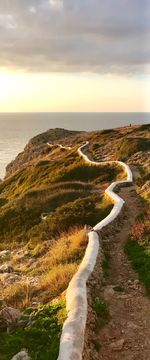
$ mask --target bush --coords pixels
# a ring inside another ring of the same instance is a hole
[[[138,244],[137,240],[134,240],[129,238],[125,246],[125,251],[132,263],[134,269],[138,272],[140,281],[142,281],[146,289],[148,295],[150,295],[150,257],[146,251],[145,247],[141,245]]]
[[[15,241],[21,241],[21,238],[24,237],[24,242],[28,241],[27,231],[36,225],[40,224],[41,220],[41,214],[45,212],[49,213],[53,212],[64,204],[69,202],[87,196],[89,192],[83,189],[83,191],[77,190],[66,189],[62,190],[56,188],[56,192],[49,190],[41,192],[36,191],[29,193],[25,194],[16,202],[14,202],[13,206],[5,208],[3,212],[1,212],[0,217],[0,231],[1,229],[0,237],[8,239],[13,237]]]
[[[117,146],[115,157],[118,160],[126,161],[129,157],[133,155],[137,152],[142,151],[146,151],[150,150],[150,140],[143,138],[139,138],[135,137],[137,138],[125,138],[120,141]]]
[[[45,240],[48,240],[52,238],[57,237],[64,231],[68,231],[71,227],[76,226],[88,224],[93,226],[109,213],[113,205],[104,200],[97,195],[91,195],[93,196],[86,197],[82,199],[78,199],[74,201],[60,207],[51,215],[47,217],[46,221],[43,222],[38,225],[33,227],[28,233],[28,238],[34,243]],[[96,203],[98,203],[100,207],[96,207]]]
[[[38,286],[33,293],[33,295],[36,295],[43,302],[41,303],[45,303],[52,300],[60,295],[67,287],[77,269],[77,265],[76,263],[72,263],[70,264],[58,265],[54,267],[43,275],[39,282]]]
[[[65,307],[65,303],[61,302],[55,305],[40,306],[39,308],[35,309],[29,309],[24,317],[26,319],[28,318],[31,312],[34,313],[34,320],[33,324],[29,327],[16,329],[13,333],[9,334],[1,332],[0,342],[1,354],[1,360],[10,360],[16,353],[20,352],[23,348],[27,349],[28,353],[32,360],[57,360],[59,348],[59,343],[61,332],[62,326],[66,316]]]

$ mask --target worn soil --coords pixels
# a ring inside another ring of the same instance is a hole
[[[83,358],[86,360],[96,359],[103,360],[150,360],[150,302],[145,293],[145,289],[139,281],[138,279],[138,275],[133,269],[124,252],[124,246],[131,230],[136,221],[137,216],[142,210],[142,205],[136,193],[134,186],[122,188],[119,192],[119,194],[125,201],[125,212],[121,216],[121,226],[116,227],[117,223],[112,226],[113,231],[110,234],[108,238],[110,259],[109,260],[109,271],[102,286],[99,287],[99,296],[103,298],[107,301],[110,315],[110,320],[94,337],[93,324],[94,319],[90,308],[89,314],[85,339],[86,344]],[[93,338],[99,346],[99,350],[96,354],[93,344]],[[97,268],[94,274],[95,278],[98,274],[98,266],[100,271],[100,265],[97,264]],[[90,284],[92,293],[92,279]],[[118,287],[117,292],[115,289],[116,285]]]

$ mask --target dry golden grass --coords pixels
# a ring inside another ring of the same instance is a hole
[[[27,275],[26,280],[21,280],[16,283],[10,285],[5,288],[3,292],[2,299],[9,305],[17,307],[25,307],[30,306],[36,297],[42,303],[50,302],[54,298],[58,296],[66,289],[80,262],[84,254],[86,246],[87,240],[85,232],[82,228],[75,228],[68,234],[62,234],[61,238],[56,242],[52,246],[48,252],[41,257],[41,253],[47,250],[46,244],[40,244],[36,246],[35,251],[32,250],[32,261],[33,259],[33,251],[35,256],[39,255],[40,261],[37,257],[35,268],[33,262],[33,270],[28,266],[29,258],[24,258],[22,263],[20,263],[20,258],[16,254],[14,257],[14,262],[22,272]],[[34,276],[36,281],[30,285],[30,276]]]
[[[27,281],[21,281],[14,284],[9,285],[3,292],[2,299],[6,304],[15,307],[23,308],[31,305],[34,299],[38,299],[38,302],[45,303],[49,302],[60,295],[66,289],[78,266],[77,263],[71,263],[67,264],[57,265],[50,270],[44,273],[39,279],[38,284],[32,285]]]
[[[87,241],[84,230],[79,228],[77,228],[71,231],[73,232],[69,234],[63,234],[61,238],[55,243],[47,254],[41,262],[41,267],[42,271],[51,268],[56,265],[70,262],[74,262],[79,261],[82,257],[85,250],[86,245]]]
[[[50,301],[61,294],[67,287],[77,268],[77,264],[76,263],[73,263],[69,264],[60,265],[53,267],[53,269],[43,275],[35,292],[35,294],[37,294],[39,299],[44,303],[48,301]]]
[[[12,284],[8,286],[4,289],[2,297],[2,301],[3,299],[7,305],[10,305],[14,307],[19,307],[23,308],[31,305],[31,302],[33,287],[31,287],[31,286],[27,280],[25,281],[21,281],[14,284]]]

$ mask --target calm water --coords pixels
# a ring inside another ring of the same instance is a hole
[[[23,150],[24,147],[28,141],[33,136],[51,128],[60,127],[68,129],[77,130],[96,130],[110,128],[124,125],[133,124],[137,124],[150,123],[150,113],[31,113],[12,113],[0,113],[0,178],[3,178],[5,173],[5,167],[11,160],[15,158],[18,153]]]

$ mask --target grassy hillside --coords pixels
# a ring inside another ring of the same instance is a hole
[[[83,228],[85,224],[93,226],[109,213],[113,205],[108,198],[104,196],[104,190],[113,180],[125,178],[122,168],[115,165],[103,164],[99,167],[87,164],[77,155],[77,148],[86,141],[90,141],[89,152],[97,160],[109,160],[122,159],[134,165],[137,160],[141,176],[137,179],[138,190],[141,197],[148,201],[148,193],[146,189],[142,193],[142,188],[149,179],[149,161],[147,155],[149,148],[149,126],[131,127],[87,133],[71,132],[61,129],[49,131],[32,139],[21,154],[8,166],[6,179],[0,183],[0,251],[7,250],[5,254],[0,258],[0,282],[1,309],[6,305],[21,309],[24,327],[15,326],[10,329],[11,334],[7,334],[8,324],[4,324],[0,316],[0,323],[1,335],[0,346],[2,350],[2,360],[8,360],[22,348],[27,348],[32,359],[57,359],[59,339],[61,330],[65,315],[64,292],[83,257],[87,244],[86,232]],[[72,150],[59,149],[57,142],[67,145],[72,145]],[[32,312],[33,320],[28,328],[29,317]],[[46,143],[52,142],[56,145],[51,148]],[[146,250],[147,257],[147,242],[142,244]],[[135,252],[129,250],[129,256]],[[139,154],[137,159],[134,154]]]
[[[114,166],[106,165],[100,167],[87,165],[78,156],[75,151],[65,154],[62,152],[57,161],[53,162],[49,160],[43,160],[27,167],[18,172],[0,184],[0,196],[1,200],[0,215],[0,243],[1,249],[4,245],[5,241],[9,242],[9,247],[14,246],[15,242],[23,242],[32,241],[32,237],[35,238],[35,232],[37,233],[38,241],[42,239],[49,239],[56,236],[60,232],[68,229],[72,226],[79,225],[83,225],[87,222],[94,225],[94,220],[93,218],[97,201],[99,204],[99,197],[92,197],[96,190],[95,185],[106,183],[116,179],[118,175],[122,173],[121,169]],[[45,223],[40,219],[43,212],[49,213],[48,219]],[[86,206],[87,200],[92,203]]]

